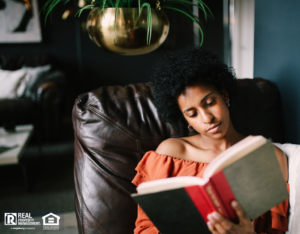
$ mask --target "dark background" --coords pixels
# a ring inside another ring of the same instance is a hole
[[[119,56],[105,52],[92,43],[86,32],[82,32],[81,25],[86,19],[88,12],[83,13],[80,18],[70,18],[64,21],[60,18],[66,9],[75,7],[78,1],[71,1],[66,5],[61,4],[57,6],[52,15],[52,23],[49,19],[44,25],[44,15],[40,14],[42,29],[43,42],[31,44],[0,44],[0,53],[44,53],[51,54],[57,61],[61,69],[67,73],[69,86],[74,90],[74,94],[71,98],[71,106],[78,94],[92,90],[104,85],[125,85],[130,83],[145,82],[149,80],[153,64],[165,54],[193,44],[193,37],[192,22],[184,23],[176,12],[168,12],[171,27],[170,34],[175,42],[175,46],[164,45],[154,52],[145,55],[135,56]],[[291,0],[284,2],[277,0],[261,0],[255,2],[255,34],[254,75],[268,79],[277,84],[280,90],[282,97],[286,135],[286,142],[300,143],[300,110],[298,103],[300,96],[298,90],[300,75],[299,61],[300,57],[300,48],[298,44],[300,37],[300,15],[299,10],[300,4],[299,0]],[[203,48],[216,52],[223,59],[223,11],[222,0],[206,1],[213,13],[214,18],[202,23],[205,35]],[[46,2],[42,0],[38,2],[40,7]]]
[[[300,144],[300,94],[299,90],[300,86],[300,48],[299,44],[300,38],[300,0],[291,0],[283,2],[279,0],[261,0],[255,2],[255,39],[254,62],[254,76],[259,76],[267,79],[275,83],[279,89],[281,94],[285,128],[286,142]]]
[[[60,4],[54,10],[52,16],[52,23],[49,18],[45,26],[44,19],[45,15],[41,13],[40,18],[42,29],[42,43],[30,44],[0,44],[0,53],[45,53],[53,55],[57,60],[60,67],[67,73],[70,86],[74,87],[76,96],[81,93],[92,90],[104,85],[123,85],[148,81],[151,74],[151,70],[154,63],[166,53],[188,46],[192,46],[194,42],[193,37],[193,23],[189,20],[181,20],[181,14],[173,11],[167,12],[170,22],[170,34],[175,42],[175,46],[163,45],[155,51],[148,54],[136,56],[122,56],[111,54],[100,49],[90,40],[87,33],[83,31],[81,26],[87,18],[88,11],[84,12],[80,18],[71,17],[66,20],[62,20],[61,16],[67,8],[72,8],[76,10],[77,1],[72,0],[67,4]],[[203,47],[217,53],[223,59],[223,15],[222,0],[206,1],[214,15],[214,19],[209,19],[206,22],[202,16],[203,27],[205,35]],[[40,10],[46,1],[43,0],[38,2]]]

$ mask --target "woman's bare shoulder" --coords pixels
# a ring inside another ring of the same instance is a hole
[[[179,138],[169,138],[160,143],[156,150],[156,153],[170,156],[174,156],[180,158],[184,155],[185,151],[185,144],[183,140]]]

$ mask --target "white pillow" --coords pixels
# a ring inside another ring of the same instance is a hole
[[[14,71],[2,70],[0,68],[0,98],[16,98],[17,96],[17,91],[20,84],[27,74],[25,70],[18,70]]]
[[[31,90],[35,83],[42,74],[51,70],[51,66],[50,64],[48,65],[36,67],[22,67],[21,71],[22,70],[26,71],[26,76],[21,82],[19,87],[17,91],[17,96],[19,97],[24,95],[24,96],[29,98],[31,94]]]
[[[287,234],[299,234],[300,232],[300,145],[290,144],[281,144],[275,143],[275,145],[279,148],[286,154],[288,158],[289,176],[290,195],[289,200],[290,206],[290,210],[289,225]]]

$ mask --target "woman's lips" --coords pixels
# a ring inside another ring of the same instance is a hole
[[[218,130],[221,123],[218,124],[213,126],[207,130],[207,132],[212,133],[216,133]]]

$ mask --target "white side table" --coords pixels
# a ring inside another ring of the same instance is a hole
[[[5,144],[12,145],[17,144],[17,147],[8,150],[2,153],[0,153],[0,166],[18,164],[22,167],[23,171],[25,186],[25,187],[28,192],[30,191],[32,186],[30,185],[28,175],[28,171],[25,164],[20,163],[20,158],[25,147],[29,139],[33,132],[33,125],[19,125],[21,126],[16,126],[16,131],[14,132],[7,132],[3,129],[5,128],[0,128],[0,145],[7,145]]]
[[[2,153],[0,153],[0,165],[13,164],[17,164],[22,153],[33,131],[33,125],[21,125],[16,127],[16,132],[7,132],[3,129],[5,128],[0,128],[0,145],[11,144],[9,145],[15,144],[19,145],[17,147],[6,151]]]

